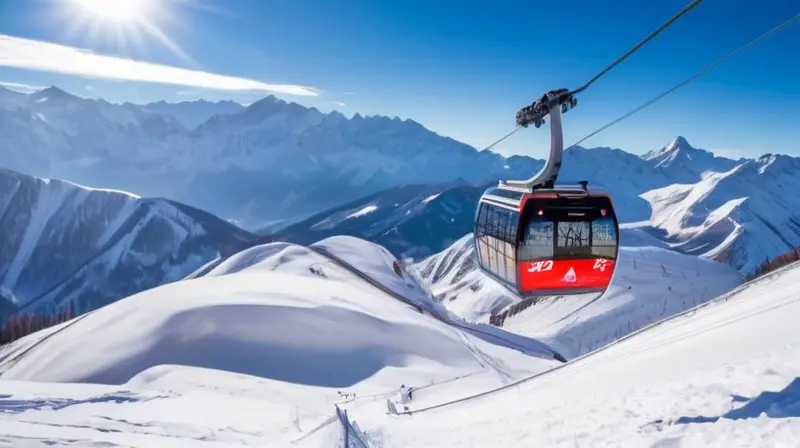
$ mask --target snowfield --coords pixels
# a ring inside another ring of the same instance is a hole
[[[493,338],[478,334],[488,326],[464,322],[444,308],[408,272],[394,273],[392,255],[380,246],[352,237],[333,237],[307,247],[282,242],[258,246],[201,268],[190,278],[131,296],[62,325],[28,336],[0,350],[0,446],[97,446],[170,447],[215,446],[342,447],[343,423],[335,409],[346,410],[352,441],[363,440],[366,448],[481,446],[796,446],[800,437],[799,406],[792,385],[800,370],[799,267],[790,267],[632,335],[564,365],[550,358],[537,341],[493,327]],[[591,319],[604,314],[603,326],[628,318],[625,311],[646,305],[634,297],[616,296],[598,310],[579,313],[586,329],[601,325]],[[573,302],[560,301],[560,310],[533,307],[514,317],[551,322]],[[702,260],[699,269],[715,282],[726,279],[732,268]],[[652,248],[637,248],[659,263],[687,256]],[[651,275],[653,288],[681,288],[676,278]],[[409,299],[406,303],[376,287],[376,283]],[[412,398],[403,400],[400,385],[411,386]],[[355,274],[343,266],[357,267],[362,274]]]
[[[709,447],[799,446],[800,438],[800,392],[797,387],[800,368],[800,326],[796,325],[800,310],[800,268],[794,268],[766,278],[724,299],[646,330],[617,344],[504,391],[426,412],[415,411],[412,416],[389,417],[372,408],[350,409],[350,417],[364,432],[370,446],[393,447],[503,446],[508,447],[552,446],[665,446]]]
[[[355,238],[335,237],[316,243],[315,250],[281,242],[254,247],[219,263],[202,276],[169,284],[131,296],[61,326],[28,336],[0,350],[0,409],[0,436],[19,441],[35,439],[43,443],[77,440],[139,446],[168,446],[175,437],[228,444],[249,443],[262,447],[265,436],[279,445],[304,436],[316,426],[331,421],[340,392],[381,398],[394,395],[401,385],[435,385],[456,378],[478,378],[481,387],[492,388],[560,365],[542,345],[532,340],[528,350],[516,350],[448,324],[387,295],[317,252],[323,250],[349,262],[386,286],[422,303],[429,300],[427,292],[405,274],[401,278],[393,270],[394,259],[385,249]],[[527,339],[508,335],[513,342],[522,344]],[[256,414],[241,420],[237,413]],[[248,428],[229,429],[239,422]],[[265,417],[274,411],[279,417]]]

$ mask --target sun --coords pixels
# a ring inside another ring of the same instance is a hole
[[[150,0],[72,0],[72,3],[79,8],[85,13],[92,16],[96,19],[101,21],[113,23],[124,23],[138,20],[147,16]]]
[[[76,38],[76,34],[82,34],[91,41],[101,41],[105,44],[115,44],[119,53],[125,56],[135,53],[140,55],[147,51],[148,44],[144,39],[152,38],[187,64],[196,65],[195,61],[168,34],[166,30],[171,26],[179,25],[173,13],[178,5],[191,4],[193,0],[45,0],[59,4],[57,20],[66,19],[64,30],[64,39],[69,40]]]

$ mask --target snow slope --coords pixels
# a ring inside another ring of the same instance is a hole
[[[742,280],[742,276],[728,265],[682,254],[670,250],[648,246],[628,247],[622,246],[620,250],[618,266],[609,289],[601,297],[594,294],[546,299],[506,319],[503,328],[514,333],[531,337],[546,343],[570,359],[607,344],[651,323],[712,299],[738,286]],[[519,298],[477,269],[474,259],[473,246],[470,233],[448,249],[415,265],[421,276],[436,298],[450,310],[466,319],[486,322],[492,313],[498,314],[518,302]],[[622,232],[621,240],[626,240],[626,232]]]
[[[746,162],[726,172],[708,173],[704,179],[695,184],[675,185],[650,191],[642,195],[652,206],[652,215],[648,223],[642,223],[641,228],[667,241],[674,249],[727,262],[744,274],[751,274],[759,264],[800,245],[800,197],[790,193],[800,188],[800,160],[783,155],[766,155],[756,160]]]
[[[800,369],[800,302],[798,298],[799,267],[759,280],[755,284],[693,312],[651,328],[606,349],[531,380],[496,393],[426,412],[415,411],[411,417],[392,418],[379,411],[377,406],[351,406],[348,416],[362,429],[371,446],[392,447],[419,446],[433,447],[474,446],[530,447],[535,446],[669,446],[708,447],[797,446],[800,441],[800,417],[797,373]]]
[[[800,433],[797,406],[796,376],[800,365],[800,329],[795,323],[800,313],[797,297],[800,269],[796,265],[759,280],[685,314],[652,327],[586,357],[545,373],[502,384],[481,370],[455,377],[437,376],[420,385],[406,380],[411,370],[400,369],[394,381],[387,372],[380,381],[367,380],[346,389],[305,385],[204,368],[165,364],[149,368],[119,385],[47,383],[0,379],[0,443],[16,446],[103,445],[185,447],[227,446],[324,447],[342,446],[342,427],[333,409],[334,403],[347,411],[349,424],[370,447],[533,446],[796,446]],[[286,251],[298,246],[275,244],[249,250],[249,254],[208,278],[176,283],[157,290],[235,276],[241,286],[245,275],[258,274],[262,285],[280,270],[276,255],[289,265],[299,261]],[[389,302],[378,305],[364,294],[353,295],[361,312],[384,309],[392,314],[391,328],[403,321],[424,326],[418,313],[393,309]],[[398,397],[398,381],[418,387],[407,404],[413,415],[387,416],[386,400]],[[433,371],[441,367],[434,359],[410,358],[415,368],[428,365]],[[328,290],[344,272],[318,265],[328,277]],[[451,339],[434,329],[434,345]],[[52,337],[53,345],[38,348],[54,352],[59,343]],[[119,328],[109,328],[106,334],[119,338]],[[266,357],[244,352],[264,365]],[[354,304],[341,301],[336,304],[356,311]],[[342,241],[331,241],[328,248],[341,246]],[[208,358],[220,356],[216,350],[210,350]],[[358,283],[342,277],[353,288]]]
[[[550,360],[533,357],[471,337],[370,287],[346,270],[304,247],[279,242],[253,247],[225,260],[202,277],[161,286],[132,296],[91,313],[49,339],[19,359],[0,362],[3,379],[13,379],[121,384],[147,368],[163,364],[178,364],[235,371],[278,380],[325,387],[347,387],[368,379],[379,384],[382,376],[392,378],[392,371],[414,367],[407,379],[429,380],[431,374],[448,376],[481,369],[474,352],[500,356],[513,365],[504,373],[512,374],[516,368],[525,371],[554,365]],[[345,257],[360,257],[355,263],[390,287],[426,301],[425,290],[392,272],[389,253],[369,250],[370,242],[353,247],[353,241],[334,238],[317,243]],[[36,341],[32,334],[0,353],[2,357]],[[317,368],[307,368],[310,359]],[[548,357],[541,349],[537,355]]]
[[[525,353],[497,345],[431,317],[383,293],[315,251],[294,244],[274,243],[249,248],[221,262],[203,276],[151,289],[119,301],[60,326],[30,335],[0,349],[0,432],[0,439],[15,443],[30,439],[46,444],[77,440],[139,446],[192,446],[192,443],[285,446],[292,440],[312,441],[339,434],[324,426],[335,424],[333,403],[348,401],[375,402],[397,394],[400,384],[432,388],[460,380],[489,389],[559,365],[542,351]],[[427,292],[405,276],[398,276],[391,267],[395,259],[383,248],[356,238],[336,237],[317,242],[316,248],[344,259],[388,287],[422,303],[428,300]]]
[[[332,439],[340,432],[333,419],[333,405],[339,397],[333,390],[323,394],[319,389],[277,382],[261,378],[208,369],[177,366],[162,366],[152,368],[120,386],[86,384],[42,383],[0,380],[0,424],[0,445],[25,447],[78,446],[175,447],[292,446],[290,442],[308,435],[325,435]]]
[[[167,200],[142,198],[126,192],[90,188],[59,180],[35,178],[0,168],[0,296],[0,301],[7,304],[5,311],[43,312],[72,305],[75,312],[84,312],[137,292],[168,282],[180,279],[220,253],[234,252],[255,243],[258,238],[205,212]]]

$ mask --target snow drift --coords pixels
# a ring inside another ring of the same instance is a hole
[[[349,272],[305,247],[281,243],[253,247],[232,257],[199,278],[172,283],[131,296],[96,311],[73,323],[35,347],[38,333],[25,338],[0,352],[0,371],[3,379],[40,381],[121,384],[153,366],[174,364],[216,369],[258,376],[278,381],[328,388],[350,387],[365,383],[396,387],[401,382],[428,382],[432,379],[488,370],[501,379],[546,369],[557,364],[540,349],[541,358],[496,345],[452,327],[374,289]],[[411,296],[417,286],[398,277],[386,259],[370,257],[372,251],[359,247],[347,249],[348,241],[333,239],[317,243],[346,257],[360,256],[363,269],[383,278],[390,288],[406,289]],[[27,349],[23,356],[14,355]],[[375,246],[362,241],[362,246]]]

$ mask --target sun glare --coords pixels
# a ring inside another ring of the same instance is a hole
[[[73,0],[74,4],[85,12],[99,20],[116,23],[133,21],[141,18],[146,17],[149,0]]]
[[[169,36],[167,29],[181,25],[179,19],[176,15],[178,6],[192,6],[195,2],[184,0],[44,0],[62,5],[55,16],[57,20],[66,19],[63,38],[67,40],[84,37],[94,41],[115,44],[120,54],[127,57],[133,56],[142,57],[148,50],[147,38],[152,39],[167,49],[186,64],[192,66],[199,65]],[[85,36],[75,36],[81,33]]]

